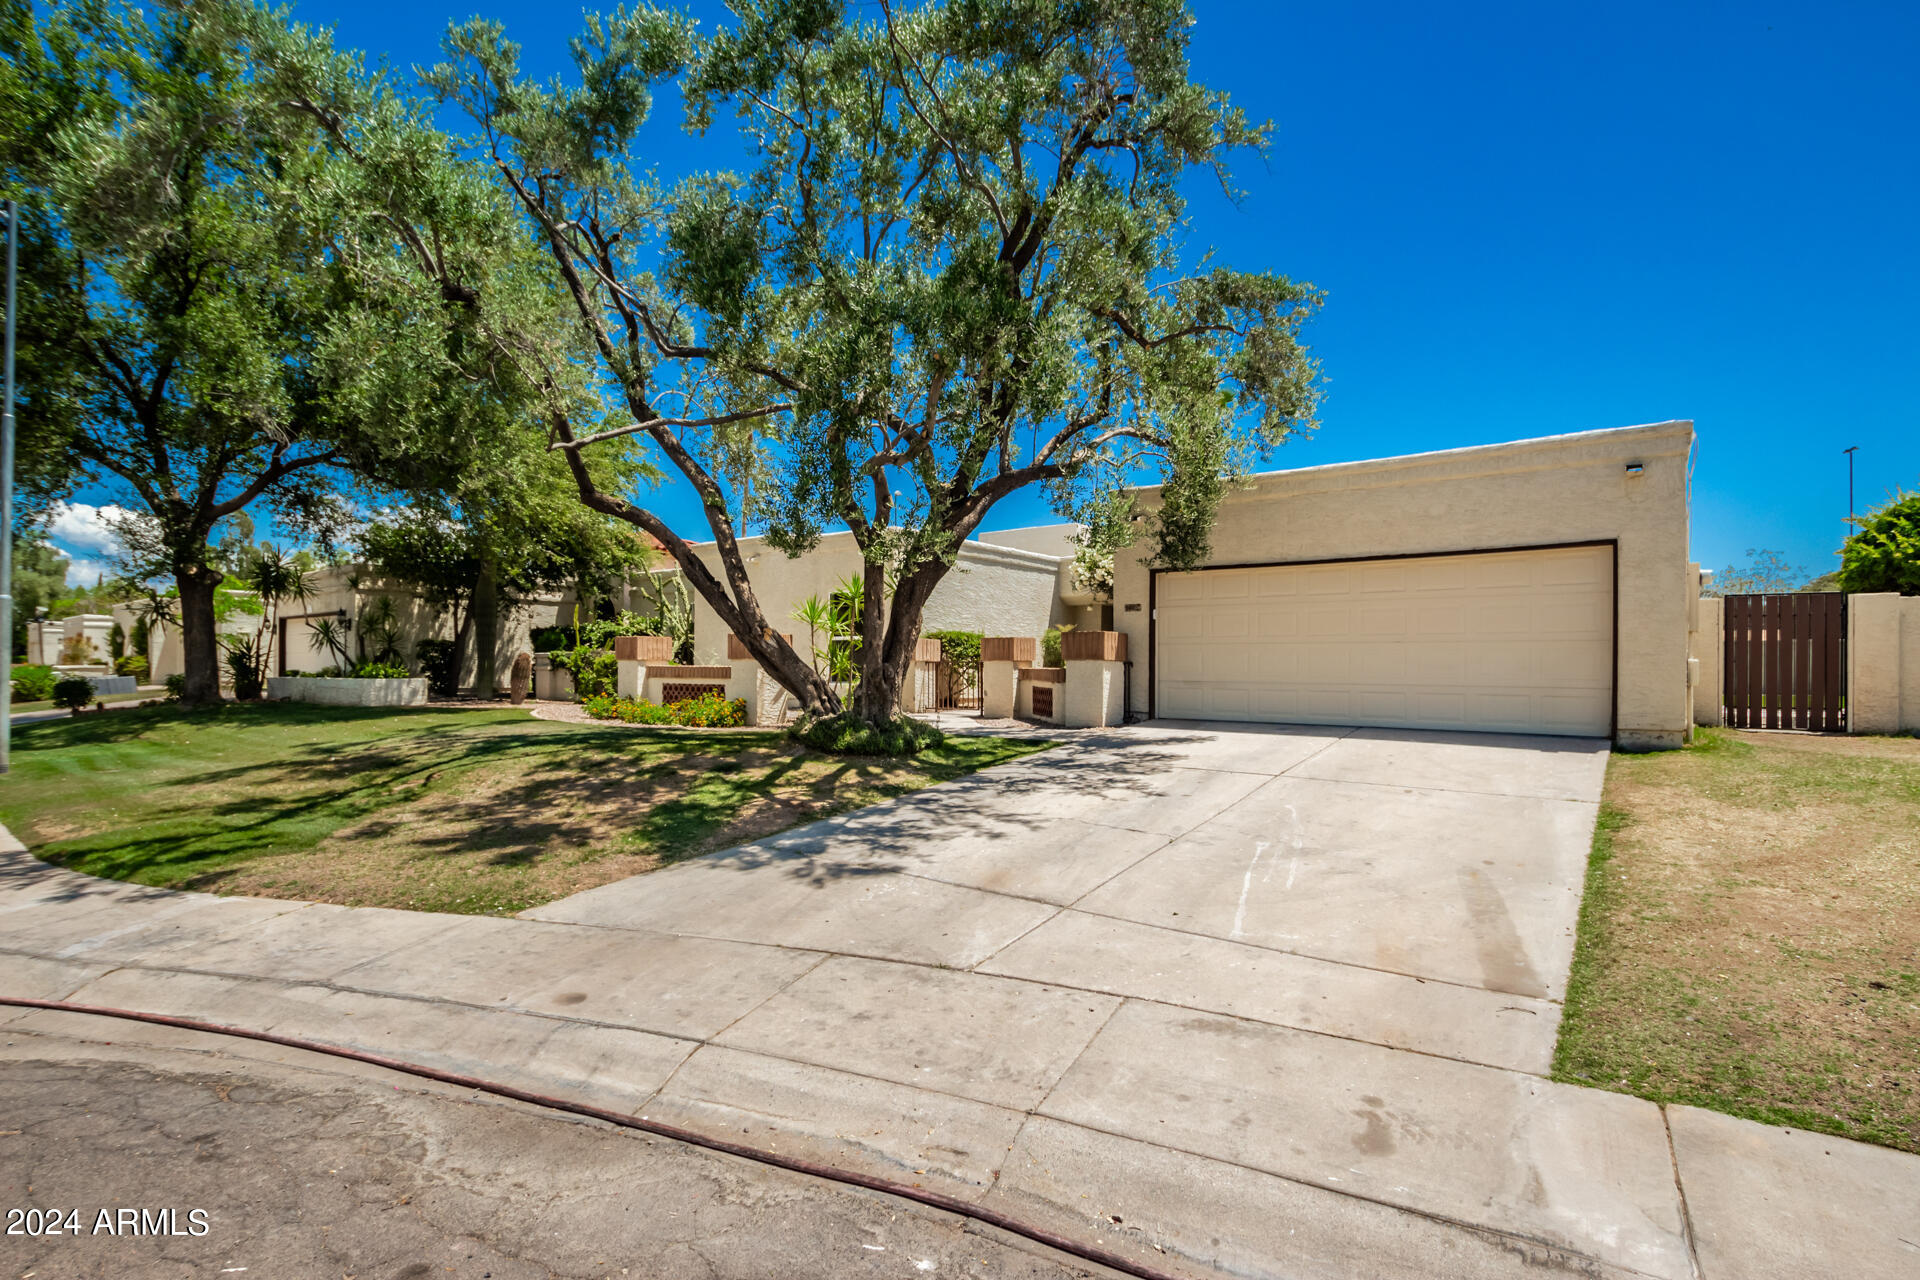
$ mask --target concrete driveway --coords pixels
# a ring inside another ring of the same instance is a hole
[[[355,1046],[576,1097],[981,1202],[1182,1274],[1304,1276],[1805,1275],[1844,1255],[1849,1276],[1908,1275],[1915,1253],[1897,1225],[1920,1218],[1920,1159],[1546,1081],[1606,752],[1603,742],[1339,729],[1157,724],[1074,736],[1052,751],[847,816],[500,920],[164,894],[68,876],[24,861],[0,887],[0,983],[6,990],[207,1018]],[[59,1027],[60,1015],[24,1014],[17,1025]]]
[[[1543,1073],[1549,1065],[1607,750],[1602,742],[1368,730],[1168,724],[1073,739],[1047,755],[654,875],[602,887],[527,913],[532,918],[776,945],[1053,983],[1286,1025],[1488,1065]]]

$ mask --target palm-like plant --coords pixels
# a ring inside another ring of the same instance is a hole
[[[235,676],[235,697],[245,700],[259,696],[271,661],[275,626],[281,602],[303,602],[311,598],[313,589],[307,574],[298,562],[271,544],[263,544],[256,553],[243,579],[262,605],[261,622],[249,644],[228,643],[227,661]]]
[[[346,634],[342,621],[332,618],[326,618],[311,624],[312,640],[325,647],[336,660],[335,666],[344,672],[352,667],[352,657],[346,641]]]
[[[832,610],[830,605],[816,594],[810,596],[799,602],[792,614],[794,620],[807,627],[809,637],[810,661],[816,671],[822,671],[818,641],[819,634],[823,631],[828,632],[830,645],[832,636]]]

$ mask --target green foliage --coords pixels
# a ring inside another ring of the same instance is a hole
[[[95,700],[94,688],[90,680],[83,677],[63,677],[54,683],[51,690],[51,699],[58,708],[77,710]]]
[[[185,679],[184,674],[176,673],[167,677],[164,683],[166,692],[166,702],[175,703],[181,701],[184,693]]]
[[[109,635],[109,654],[112,660],[117,663],[126,654],[126,634],[120,623],[116,621],[112,625]]]
[[[583,709],[593,718],[616,720],[632,724],[663,725],[669,724],[695,727],[737,727],[746,725],[746,704],[744,699],[727,700],[723,695],[710,692],[664,705],[606,694],[596,694],[582,699]]]
[[[52,666],[20,664],[12,667],[11,684],[13,701],[18,702],[30,702],[45,701],[51,699],[55,679]]]
[[[13,652],[24,651],[27,621],[35,616],[37,609],[50,608],[66,591],[65,582],[69,561],[50,544],[15,532],[13,545],[12,578],[13,612]]]
[[[741,0],[730,25],[707,37],[681,16],[648,7],[594,20],[573,49],[580,83],[532,81],[500,24],[477,19],[454,29],[428,83],[482,125],[484,151],[555,273],[572,281],[573,355],[705,497],[709,518],[798,554],[835,526],[851,529],[869,572],[887,575],[886,623],[853,645],[830,636],[816,667],[876,672],[914,639],[925,600],[994,504],[1024,486],[1044,485],[1060,510],[1078,509],[1150,471],[1162,481],[1162,503],[1148,525],[1158,564],[1184,568],[1205,555],[1213,517],[1230,481],[1315,420],[1319,374],[1298,335],[1321,295],[1278,274],[1236,272],[1188,255],[1187,181],[1199,175],[1225,180],[1229,158],[1263,150],[1268,131],[1191,76],[1189,8],[1173,0],[1060,5],[1047,0],[995,0],[870,7]],[[635,148],[658,80],[676,73],[693,129],[734,112],[749,143],[746,173],[699,175],[661,194]],[[573,459],[583,499],[644,529],[661,523],[631,499],[599,489],[582,469],[597,450],[639,427],[590,432],[556,411],[550,429]],[[721,536],[725,575],[704,589],[729,626],[759,622],[742,555]],[[787,677],[817,714],[839,705],[825,681]]]
[[[1069,537],[1074,549],[1073,574],[1078,583],[1101,600],[1111,601],[1113,595],[1116,552],[1134,543],[1138,532],[1136,521],[1138,515],[1133,494],[1126,490],[1111,490],[1094,496],[1075,514],[1082,529]]]
[[[406,667],[397,664],[367,660],[357,663],[351,669],[351,678],[362,679],[409,679],[411,674]]]
[[[936,631],[926,633],[928,637],[938,640],[942,646],[942,660],[956,669],[979,664],[981,647],[985,633],[964,631]]]
[[[415,643],[415,655],[424,676],[428,679],[430,691],[439,696],[451,696],[458,692],[458,645],[452,640],[424,639]]]
[[[597,695],[611,695],[617,687],[618,661],[612,650],[593,649],[583,646],[569,651],[558,651],[551,654],[550,659],[554,666],[570,672],[573,677],[577,696],[583,699]]]
[[[1050,627],[1043,633],[1041,640],[1042,666],[1049,667],[1059,667],[1063,665],[1062,646],[1062,636],[1075,629],[1075,624],[1064,624]]]
[[[1841,551],[1842,565],[1838,575],[1839,589],[1850,593],[1893,592],[1909,596],[1920,595],[1920,493],[1902,493],[1881,507],[1855,521],[1860,530],[1848,538]]]
[[[100,656],[90,640],[83,633],[64,638],[59,653],[60,665],[72,666],[94,664]]]
[[[833,754],[863,756],[911,756],[946,742],[945,734],[933,726],[909,717],[901,717],[889,723],[875,724],[852,715],[843,714],[824,718],[804,717],[789,730],[791,736],[811,748]]]
[[[335,659],[334,666],[343,667],[351,665],[352,656],[347,637],[347,632],[344,620],[328,617],[310,623],[310,635],[313,642],[326,650]]]
[[[404,665],[405,658],[399,642],[400,627],[392,597],[383,595],[377,597],[360,611],[357,623],[358,645],[362,659],[393,665]]]
[[[265,646],[257,635],[240,634],[220,637],[236,700],[244,701],[258,700],[262,695],[267,675],[268,654]]]
[[[146,657],[137,653],[131,653],[116,659],[113,669],[116,675],[134,677],[137,683],[145,681],[149,671],[149,665]]]

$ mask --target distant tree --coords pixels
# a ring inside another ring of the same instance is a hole
[[[1114,587],[1115,559],[1118,550],[1132,543],[1138,535],[1134,523],[1138,516],[1132,495],[1123,489],[1096,495],[1079,514],[1082,528],[1068,539],[1074,547],[1073,574],[1080,585],[1103,601],[1111,601]]]
[[[235,527],[259,503],[294,530],[337,519],[341,488],[361,481],[388,490],[439,490],[499,466],[503,449],[532,453],[520,383],[491,375],[505,352],[477,334],[460,296],[390,264],[409,245],[378,199],[337,164],[326,123],[291,99],[262,55],[293,37],[282,15],[244,0],[164,0],[138,9],[125,0],[59,0],[45,7],[8,5],[0,30],[0,139],[10,194],[25,196],[37,222],[21,242],[38,309],[21,317],[67,411],[22,418],[22,451],[41,490],[90,480],[114,487],[147,528],[142,570],[175,579],[187,705],[218,699],[217,594],[252,536]],[[444,228],[454,238],[432,248],[451,261],[466,250],[459,236],[520,241],[474,217]],[[222,528],[239,537],[226,555],[209,543]]]
[[[12,577],[11,590],[13,601],[13,652],[23,651],[26,641],[26,623],[42,608],[49,608],[64,594],[69,561],[54,547],[43,540],[14,533],[13,538]]]
[[[1868,515],[1854,519],[1860,530],[1848,538],[1841,550],[1842,565],[1838,575],[1839,589],[1852,593],[1895,592],[1904,595],[1920,595],[1920,493],[1902,493]]]
[[[1793,593],[1802,590],[1808,578],[1808,570],[1788,563],[1780,551],[1749,548],[1746,553],[1749,563],[1743,567],[1730,565],[1715,575],[1701,593],[1710,596]]]

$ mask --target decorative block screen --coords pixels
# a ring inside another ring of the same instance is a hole
[[[718,696],[724,696],[726,686],[718,684],[696,683],[664,683],[661,687],[661,704],[669,704],[698,697],[704,694],[711,693]]]
[[[1033,684],[1031,695],[1033,713],[1037,717],[1052,718],[1054,714],[1054,687],[1050,684]]]

